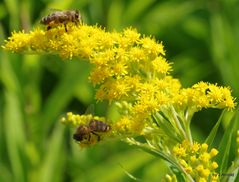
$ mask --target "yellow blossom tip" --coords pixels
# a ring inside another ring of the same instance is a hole
[[[210,156],[213,157],[217,155],[218,154],[218,150],[217,150],[213,148],[210,152]]]
[[[205,151],[208,149],[208,145],[205,143],[203,144],[202,145],[202,150]]]

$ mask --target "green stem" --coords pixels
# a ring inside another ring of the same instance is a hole
[[[187,179],[188,182],[194,182],[193,178],[189,175],[177,161],[170,153],[168,154],[162,151],[158,151],[158,149],[153,146],[150,146],[146,144],[141,143],[137,141],[132,138],[129,138],[125,141],[128,143],[136,146],[142,150],[153,155],[154,156],[159,157],[165,160],[175,167],[184,174]]]
[[[183,135],[184,138],[187,139],[187,136],[179,120],[178,121],[177,113],[174,108],[172,105],[170,108],[172,112],[173,118],[177,127],[178,128],[174,128],[180,131],[178,132],[182,133],[180,134]]]
[[[193,143],[193,142],[190,126],[190,118],[188,116],[188,112],[186,112],[184,120],[185,120],[184,125],[185,123],[185,129],[187,137],[188,141],[189,139],[191,146]]]

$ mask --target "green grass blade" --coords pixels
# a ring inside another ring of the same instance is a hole
[[[42,122],[43,122],[45,126],[43,127],[49,128],[51,125],[55,120],[61,113],[61,112],[67,105],[74,96],[76,90],[80,85],[84,85],[89,73],[89,65],[88,65],[84,62],[78,62],[74,61],[76,62],[68,62],[66,65],[65,71],[66,72],[62,73],[62,77],[58,85],[54,91],[49,97],[45,106],[44,105],[43,117]]]
[[[64,130],[64,126],[58,125],[53,131],[53,133],[48,141],[50,141],[47,143],[48,147],[48,148],[45,154],[45,159],[44,157],[43,161],[40,172],[39,171],[38,181],[47,182],[57,181],[61,181],[61,177],[64,172],[64,168],[63,166],[64,160],[66,155],[63,149],[63,139],[64,133],[63,135]]]
[[[150,6],[156,1],[152,0],[146,0],[148,1],[142,0],[133,0],[128,2],[129,4],[126,9],[123,15],[124,18],[122,19],[127,20],[127,23],[130,24],[135,21],[137,21],[138,18],[142,16],[144,12],[148,9],[150,9]]]
[[[133,181],[124,173],[126,169],[128,173],[132,173],[136,170],[140,168],[149,162],[153,160],[152,156],[149,155],[138,151],[125,151],[125,152],[117,154],[111,157],[111,159],[107,162],[100,163],[92,168],[88,173],[90,173],[85,176],[89,176],[89,181],[99,182],[122,181],[121,179],[128,179],[124,181]],[[105,172],[109,170],[110,168],[110,172],[105,175],[101,175],[107,173]],[[124,170],[120,167],[119,163],[123,166]],[[100,178],[98,177],[101,176]],[[79,180],[80,182],[80,177]]]
[[[22,99],[21,90],[18,79],[16,74],[16,70],[14,70],[11,64],[15,60],[16,56],[11,56],[11,62],[9,58],[6,54],[2,54],[3,61],[1,63],[2,69],[4,74],[2,76],[3,83],[5,87],[4,94],[5,102],[5,106],[3,110],[3,124],[5,133],[6,145],[7,151],[6,158],[9,158],[10,164],[11,169],[13,173],[13,179],[14,179],[20,182],[24,182],[26,179],[26,170],[24,165],[26,161],[24,159],[24,147],[26,144],[26,139],[24,125],[24,116],[22,110]]]

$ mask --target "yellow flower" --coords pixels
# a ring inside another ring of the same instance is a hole
[[[28,33],[22,32],[13,32],[11,37],[5,42],[4,49],[14,52],[30,52],[52,54],[56,54],[60,56],[64,59],[71,59],[75,57],[86,60],[93,66],[89,78],[91,82],[96,88],[96,93],[95,97],[97,101],[106,101],[110,104],[114,105],[118,104],[117,111],[119,115],[111,124],[112,128],[111,136],[118,135],[123,138],[132,137],[143,135],[149,143],[160,145],[166,141],[174,142],[176,136],[179,140],[191,138],[190,133],[187,129],[190,130],[190,121],[194,113],[204,108],[221,108],[233,109],[235,106],[235,100],[231,95],[231,90],[227,87],[222,87],[215,84],[200,82],[188,88],[183,88],[179,80],[171,76],[172,65],[165,59],[165,51],[162,42],[160,43],[150,36],[143,36],[132,28],[127,28],[120,32],[107,32],[99,26],[90,26],[83,24],[77,26],[73,23],[69,23],[67,33],[64,26],[57,26],[47,31],[37,28]],[[201,144],[185,141],[173,149],[172,153],[181,160],[186,171],[191,174],[196,179],[203,179],[216,169],[217,165],[212,159],[217,153],[217,149],[212,149],[209,153],[207,144]],[[62,122],[77,127],[80,125],[87,125],[91,119],[97,118],[96,116],[88,115],[80,115],[69,113],[62,118]],[[197,172],[196,167],[200,165],[204,166],[201,173]],[[92,137],[91,143],[97,143],[97,138]],[[109,122],[104,117],[99,120]],[[155,131],[150,134],[145,131]],[[152,142],[148,140],[147,137],[152,138]],[[81,143],[83,147],[89,145]]]
[[[238,149],[237,150],[237,154],[239,157],[239,130],[237,130],[237,135],[236,140]]]
[[[208,180],[210,175],[213,175],[218,174],[214,171],[218,166],[216,162],[211,160],[217,153],[217,149],[212,149],[209,154],[207,151],[208,147],[209,146],[205,143],[201,144],[196,143],[190,144],[190,142],[185,140],[180,144],[180,143],[173,147],[173,154],[187,173],[191,175],[193,179],[197,181],[202,180]]]
[[[165,180],[162,180],[162,182],[177,182],[178,181],[176,175],[174,174],[171,175],[167,174],[165,176]]]
[[[158,57],[152,61],[153,70],[151,70],[164,75],[168,73],[171,69],[171,65],[168,63],[167,62],[165,58],[161,56]]]
[[[123,34],[122,38],[120,42],[120,47],[126,48],[131,47],[138,43],[138,42],[140,39],[140,34],[135,30],[137,29],[128,28],[124,30],[122,34]]]
[[[65,59],[70,59],[74,57],[86,58],[94,67],[90,75],[90,80],[95,86],[100,85],[96,98],[99,100],[107,100],[112,101],[121,99],[130,100],[134,103],[139,103],[134,101],[146,100],[135,97],[135,94],[139,93],[139,97],[143,96],[145,82],[153,90],[147,93],[151,103],[154,102],[154,109],[151,109],[152,112],[158,111],[161,105],[167,102],[167,105],[172,104],[175,108],[184,110],[186,108],[193,113],[204,108],[212,107],[219,108],[226,108],[231,109],[235,107],[234,99],[231,96],[231,92],[229,88],[220,87],[216,85],[200,82],[191,88],[181,89],[181,85],[178,80],[166,75],[171,69],[171,64],[164,58],[165,52],[162,43],[158,43],[154,38],[140,35],[135,29],[127,28],[121,32],[108,32],[97,26],[90,26],[83,24],[76,26],[70,22],[66,33],[63,26],[57,26],[47,31],[37,28],[29,33],[21,32],[13,32],[11,36],[2,48],[15,52],[26,52],[30,51],[38,53],[47,53],[58,54]],[[134,77],[137,75],[141,80],[141,84],[135,85],[137,90],[133,90],[126,82],[128,77]],[[121,85],[112,90],[116,85],[116,83]],[[156,103],[159,106],[156,108]],[[142,92],[140,89],[142,86]],[[128,93],[130,90],[131,94]]]
[[[213,170],[218,168],[218,164],[216,162],[212,162],[211,167],[212,171]]]
[[[129,51],[129,59],[133,62],[137,63],[138,64],[142,61],[147,59],[146,55],[143,49],[139,47],[132,47]]]
[[[205,143],[204,142],[201,146],[201,152],[203,152],[207,151],[208,147],[209,146]]]
[[[78,126],[82,124],[87,124],[90,120],[94,118],[95,119],[100,119],[97,117],[93,117],[90,113],[89,115],[85,115],[73,114],[72,112],[68,112],[66,115],[66,117],[62,117],[61,120],[61,122],[65,124],[69,124],[73,126]],[[104,120],[104,118],[99,118],[102,120]]]
[[[211,149],[210,153],[210,157],[215,157],[218,153],[218,151],[214,148],[212,149]]]
[[[6,42],[5,40],[6,44],[3,46],[2,46],[4,49],[9,50],[13,52],[18,52],[27,51],[29,48],[29,44],[31,40],[31,32],[30,34],[26,34],[24,31],[18,32],[18,33],[14,31],[15,32],[12,32],[11,38],[10,36]],[[46,36],[42,36],[43,38]]]
[[[145,125],[145,123],[143,119],[138,117],[132,118],[129,116],[123,116],[115,125],[115,133],[123,133],[128,136],[129,135],[133,136],[136,135],[140,135]]]
[[[192,152],[196,152],[194,153],[198,152],[198,151],[200,148],[200,144],[198,143],[194,143],[192,146]]]
[[[161,55],[165,55],[165,51],[164,51],[162,43],[160,44],[159,44],[153,39],[149,37],[145,37],[140,40],[140,43],[144,49],[146,53],[147,54],[149,55],[151,59],[156,57],[161,54]]]
[[[210,154],[206,152],[205,152],[201,154],[199,158],[202,162],[208,162],[208,161],[210,158]]]
[[[173,152],[175,156],[181,156],[185,157],[186,155],[186,149],[182,147],[175,146],[173,149]]]

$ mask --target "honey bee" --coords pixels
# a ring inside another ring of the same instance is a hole
[[[81,20],[81,16],[79,11],[77,10],[66,10],[62,11],[58,10],[42,18],[40,22],[42,24],[47,25],[47,30],[50,30],[51,28],[60,24],[64,24],[65,30],[67,33],[67,26],[66,28],[67,23],[72,22],[76,24],[77,25]]]
[[[92,119],[91,119],[88,125],[83,125],[83,124],[79,126],[73,136],[73,140],[74,139],[79,142],[83,142],[89,144],[92,142],[91,139],[92,134],[96,136],[97,136],[97,141],[100,141],[100,133],[104,133],[110,131],[111,129],[110,125],[109,125],[106,123],[98,120]]]

